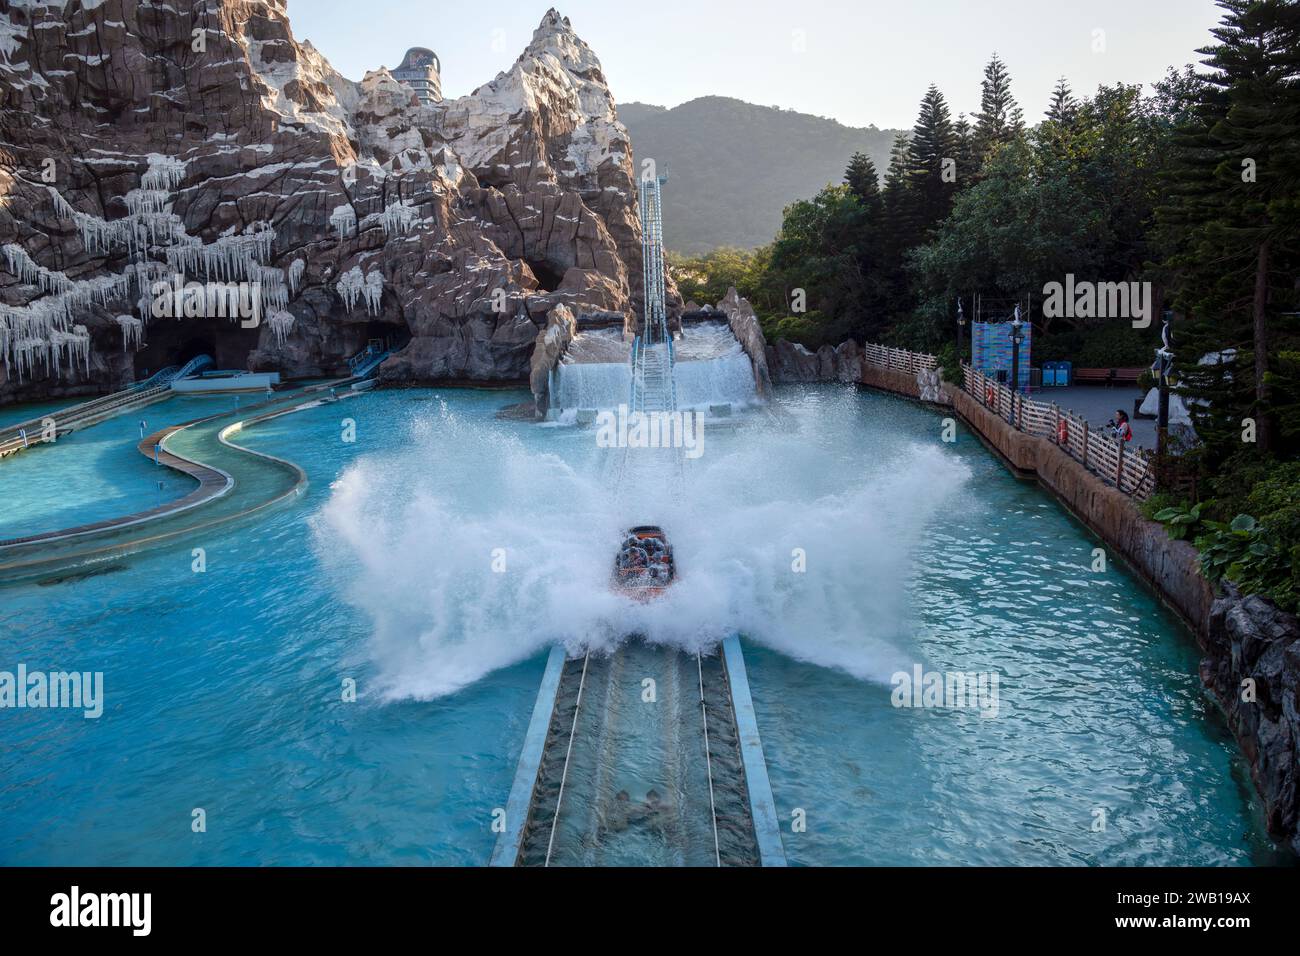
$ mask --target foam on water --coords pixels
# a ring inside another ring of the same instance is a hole
[[[912,656],[901,650],[907,628],[906,587],[912,564],[909,555],[934,513],[966,480],[966,468],[936,448],[910,444],[896,450],[887,467],[872,475],[808,455],[820,429],[836,430],[835,414],[852,414],[846,405],[792,430],[755,425],[729,442],[715,438],[703,458],[689,463],[684,492],[669,482],[648,482],[631,495],[614,493],[607,457],[625,454],[574,442],[554,452],[531,446],[503,425],[468,424],[446,409],[413,425],[408,448],[393,457],[363,457],[338,479],[314,529],[320,552],[336,570],[347,597],[374,622],[370,650],[386,698],[429,698],[449,694],[552,643],[610,650],[630,634],[693,651],[737,631],[794,657],[881,682]],[[612,559],[623,528],[647,521],[665,526],[675,549],[680,579],[657,600],[643,605],[609,589]],[[801,550],[814,575],[794,571]],[[505,572],[493,571],[493,560],[504,552]]]

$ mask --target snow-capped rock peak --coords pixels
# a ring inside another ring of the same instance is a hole
[[[573,30],[570,21],[552,7],[535,30],[531,41],[521,56],[520,62],[530,58],[539,58],[548,54],[555,57],[566,70],[604,86],[605,81],[599,60],[591,49]]]

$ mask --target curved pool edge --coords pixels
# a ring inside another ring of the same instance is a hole
[[[190,429],[228,417],[230,412],[207,416],[161,430],[137,443],[137,451],[153,459],[157,447],[159,463],[199,481],[201,486],[180,499],[154,509],[96,523],[0,543],[0,555],[11,548],[20,558],[0,564],[0,586],[29,582],[35,579],[87,570],[112,561],[174,542],[181,536],[231,524],[301,495],[309,483],[305,470],[293,462],[237,444],[229,439],[230,435],[283,416],[360,394],[352,390],[325,400],[314,394],[338,384],[329,382],[261,406],[293,402],[288,406],[228,424],[216,432],[217,443],[239,454],[256,457],[286,471],[292,480],[288,487],[236,512],[170,529],[164,523],[157,532],[104,544],[93,539],[110,537],[132,529],[158,530],[161,523],[190,516],[195,510],[238,492],[239,476],[200,460],[201,455],[182,455],[167,446],[168,441]],[[52,554],[42,551],[75,538],[86,538],[86,547]]]

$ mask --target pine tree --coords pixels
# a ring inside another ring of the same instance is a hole
[[[956,188],[956,160],[959,142],[945,99],[935,86],[931,85],[921,102],[920,112],[909,146],[906,163],[907,185],[910,198],[911,232],[923,242],[950,212]]]
[[[904,267],[904,255],[918,242],[914,231],[913,194],[909,188],[908,161],[911,145],[908,135],[900,132],[896,135],[891,148],[891,156],[882,191],[882,227],[878,236],[883,276],[883,297],[891,314],[898,314],[904,309],[908,294],[908,284]]]
[[[1049,121],[1064,127],[1069,126],[1077,116],[1078,105],[1064,76],[1057,80],[1046,115]]]
[[[1190,120],[1178,131],[1170,191],[1171,202],[1159,212],[1163,230],[1175,236],[1180,250],[1170,259],[1180,286],[1178,300],[1192,319],[1179,336],[1186,358],[1181,366],[1188,390],[1210,404],[1196,407],[1198,433],[1218,460],[1240,450],[1243,416],[1256,421],[1256,448],[1265,455],[1278,449],[1278,424],[1272,402],[1269,347],[1279,313],[1297,310],[1296,274],[1300,274],[1300,104],[1300,5],[1286,0],[1219,0],[1225,16],[1212,32],[1217,42],[1200,50],[1211,70]],[[1202,353],[1238,349],[1238,360],[1221,365],[1199,366],[1187,361]]]
[[[910,140],[906,133],[897,133],[891,148],[891,156],[882,193],[883,214],[889,231],[899,245],[907,244],[910,238],[906,235],[910,221],[907,165],[910,148]]]
[[[1010,91],[1010,76],[1005,65],[995,53],[985,69],[981,95],[981,108],[975,115],[975,124],[973,132],[975,155],[981,167],[991,152],[999,146],[1022,134],[1024,127],[1022,112]]]
[[[881,210],[881,192],[877,170],[869,157],[859,151],[853,154],[844,176],[844,182],[872,217],[878,216]]]
[[[957,140],[956,157],[958,187],[962,188],[976,181],[978,170],[978,164],[974,146],[973,128],[964,113],[959,115],[954,125],[954,132]]]

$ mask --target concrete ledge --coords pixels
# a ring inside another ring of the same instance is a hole
[[[920,391],[915,374],[875,366],[863,361],[860,383],[919,401]],[[951,384],[946,383],[941,390],[939,404],[952,405],[951,393],[952,388]]]
[[[785,867],[787,863],[780,835],[780,829],[758,728],[742,650],[737,635],[733,634],[724,640],[722,647],[730,688],[754,831],[762,867]]]
[[[538,775],[566,657],[565,648],[557,645],[551,649],[520,755],[514,779],[506,806],[506,829],[499,835],[489,865],[496,867],[512,867],[516,865]]]
[[[228,437],[256,424],[323,404],[323,399],[302,400],[303,395],[321,391],[336,383],[326,383],[245,409],[272,408],[264,413],[221,428],[215,437],[220,444],[248,456],[272,462],[292,475],[292,481],[282,492],[234,512],[214,517],[195,517],[192,523],[182,525],[168,519],[189,515],[205,515],[199,508],[228,495],[237,485],[236,477],[227,472],[169,451],[166,444],[171,437],[190,428],[215,421],[233,414],[227,411],[166,428],[138,442],[137,452],[153,459],[155,445],[160,446],[158,457],[160,464],[199,480],[199,487],[181,499],[147,511],[86,525],[0,543],[0,555],[9,559],[0,561],[0,584],[9,584],[40,576],[89,567],[174,541],[179,537],[237,521],[299,495],[307,488],[307,475],[298,465],[283,459],[238,445]],[[76,538],[85,539],[79,550],[63,551],[56,549],[61,542]],[[123,541],[113,539],[119,532],[139,532]],[[352,397],[353,392],[338,397]]]

